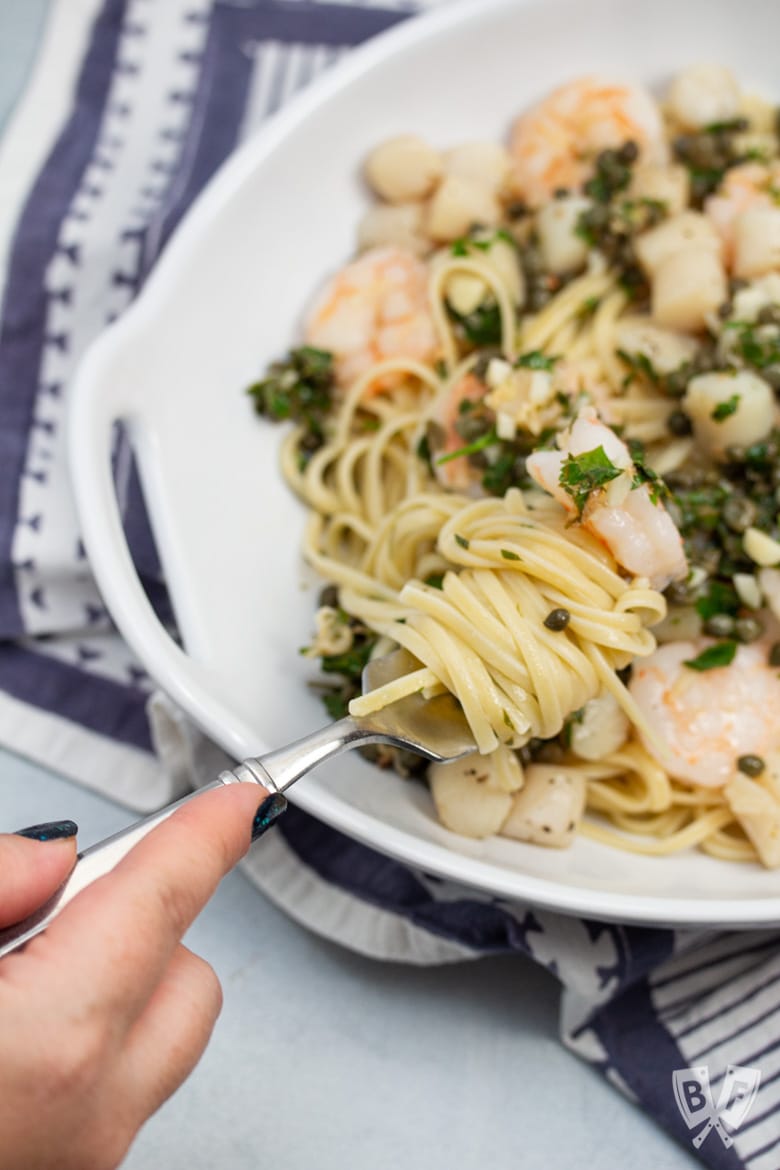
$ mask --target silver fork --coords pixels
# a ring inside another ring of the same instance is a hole
[[[31,916],[0,932],[0,957],[18,948],[45,929],[80,891],[112,870],[133,847],[176,810],[203,793],[232,783],[255,783],[273,792],[282,792],[320,763],[353,748],[378,742],[405,749],[435,762],[455,761],[477,749],[461,709],[449,694],[425,700],[419,692],[371,715],[358,718],[348,716],[261,757],[248,759],[221,773],[214,782],[80,852],[74,870],[53,897]],[[362,676],[363,694],[376,689],[408,670],[411,662],[405,651],[398,651],[367,664]]]

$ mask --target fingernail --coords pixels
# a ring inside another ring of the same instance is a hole
[[[71,820],[62,820],[34,825],[17,831],[14,835],[18,835],[27,838],[43,842],[54,840],[72,839],[78,832],[78,825]]]
[[[275,793],[266,797],[259,807],[253,821],[252,830],[252,842],[256,841],[287,809],[288,803],[284,795],[280,793]]]

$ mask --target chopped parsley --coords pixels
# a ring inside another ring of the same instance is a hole
[[[714,421],[720,422],[737,412],[741,396],[736,393],[731,395],[728,399],[717,404],[711,412],[711,416]]]
[[[321,657],[321,667],[324,673],[338,674],[352,680],[359,680],[363,670],[367,663],[377,639],[376,635],[360,638],[356,638],[351,648],[347,651],[340,654],[325,656]]]
[[[709,581],[706,593],[695,601],[695,608],[700,617],[706,621],[714,616],[723,614],[734,616],[738,613],[740,606],[740,599],[732,584],[715,579]]]
[[[485,449],[496,443],[497,439],[496,430],[492,428],[483,434],[472,442],[466,445],[439,457],[435,460],[438,466],[460,457],[472,455]]]
[[[508,549],[501,548],[501,554],[502,558],[509,561],[520,561],[521,557],[516,553]]]
[[[592,295],[584,300],[579,307],[577,311],[577,316],[581,321],[585,321],[592,317],[598,309],[601,303],[601,298],[596,295]]]
[[[503,241],[516,248],[516,242],[512,235],[506,229],[500,228],[487,236],[470,235],[458,238],[452,242],[450,249],[452,255],[459,258],[467,257],[472,249],[487,253],[492,246],[499,241]]]
[[[648,356],[644,353],[640,351],[633,354],[621,349],[617,349],[617,355],[629,368],[632,372],[640,374],[653,384],[658,385],[660,381],[659,376]]]
[[[534,370],[551,371],[558,360],[558,356],[549,356],[538,350],[533,350],[520,355],[516,360],[514,364],[516,368],[526,368]]]
[[[340,682],[333,684],[316,682],[311,685],[320,692],[322,701],[330,717],[336,719],[347,715],[350,701],[361,693],[362,672],[369,660],[378,640],[378,635],[368,629],[357,619],[345,614],[344,618],[353,631],[353,642],[350,649],[341,654],[321,656],[321,668],[324,674],[340,676]]]
[[[635,239],[639,234],[660,222],[667,213],[666,204],[650,199],[626,199],[625,188],[630,180],[630,167],[625,163],[608,163],[606,170],[613,177],[605,178],[604,165],[585,188],[593,201],[578,217],[575,234],[602,254],[611,269],[615,270],[621,285],[634,300],[647,296],[650,290],[634,249]],[[621,153],[612,151],[603,154],[614,156]]]
[[[595,174],[584,184],[584,192],[597,203],[608,204],[616,194],[623,191],[629,186],[631,179],[631,165],[637,160],[639,152],[637,144],[629,141],[617,150],[611,149],[603,151],[597,156]]]
[[[498,497],[503,497],[512,486],[522,485],[524,477],[519,477],[516,473],[517,457],[512,449],[506,449],[484,472],[482,478],[482,487],[489,493]]]
[[[291,420],[303,425],[303,434],[300,442],[301,454],[305,461],[325,440],[324,421],[331,409],[334,381],[333,358],[331,353],[309,346],[303,346],[290,351],[287,360],[272,363],[265,378],[249,386],[247,392],[253,400],[256,412],[274,421]]]
[[[757,333],[755,325],[750,322],[736,320],[727,322],[725,327],[736,332],[736,339],[734,349],[737,355],[747,364],[759,370],[763,370],[771,366],[776,366],[780,361],[780,338],[776,335],[767,336]]]
[[[630,353],[624,350],[617,350],[617,355],[629,370],[623,384],[625,388],[637,377],[643,378],[661,392],[672,398],[681,398],[685,393],[689,381],[695,374],[713,368],[714,364],[707,364],[707,355],[701,350],[696,363],[686,359],[673,370],[663,373],[655,368],[649,357],[641,352]]]
[[[568,455],[561,468],[559,479],[559,483],[574,501],[579,516],[581,516],[591,492],[600,489],[621,474],[623,469],[616,467],[605,453],[604,448],[600,445],[594,449],[576,456]]]
[[[711,645],[695,658],[691,660],[685,660],[683,665],[691,669],[701,672],[729,665],[734,659],[737,648],[737,642],[731,638]]]
[[[748,122],[742,117],[737,118],[713,122],[707,125],[703,128],[702,132],[706,134],[715,135],[725,133],[740,133],[748,130]]]
[[[457,533],[456,533],[454,538],[456,542],[460,547],[464,549],[469,549],[470,543],[468,539]]]
[[[416,453],[418,457],[430,467],[432,460],[429,441],[427,435],[424,434],[420,439],[416,448]]]
[[[648,486],[651,503],[656,504],[664,497],[669,495],[669,491],[664,481],[653,469],[646,465],[644,446],[641,440],[631,439],[628,442],[629,450],[634,468],[634,473],[632,479],[632,488],[636,489],[644,484]]]
[[[740,137],[750,126],[744,117],[731,120],[713,123],[698,132],[680,135],[672,144],[675,157],[688,168],[691,182],[691,200],[694,207],[701,207],[706,197],[716,191],[728,170],[748,160],[750,152],[743,149]]]
[[[476,347],[486,347],[498,345],[501,341],[502,333],[501,315],[498,305],[492,300],[487,300],[471,312],[467,314],[460,314],[447,303],[447,312],[455,323],[464,340]]]

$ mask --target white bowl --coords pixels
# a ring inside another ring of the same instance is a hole
[[[228,161],[182,224],[134,306],[89,351],[75,383],[71,419],[72,472],[89,558],[116,624],[162,688],[208,733],[238,759],[282,744],[323,722],[320,701],[309,691],[298,649],[310,636],[317,587],[300,562],[299,546],[303,515],[278,474],[279,429],[254,418],[243,388],[296,339],[303,309],[326,274],[350,257],[365,196],[359,180],[360,161],[377,140],[412,129],[443,147],[476,137],[501,137],[514,113],[562,81],[590,71],[662,85],[676,69],[699,59],[727,62],[750,87],[776,94],[778,11],[775,0],[652,0],[543,0],[473,0],[408,22],[357,51],[290,105]],[[425,788],[374,769],[353,754],[309,776],[292,789],[292,799],[307,811],[381,851],[422,869],[506,897],[590,917],[650,924],[748,926],[780,920],[780,876],[755,866],[721,863],[696,852],[660,859],[624,853],[581,839],[569,851],[551,851],[498,838],[476,842],[453,835],[438,824]],[[156,621],[136,577],[122,535],[110,474],[111,428],[116,418],[128,421],[138,454],[144,490],[186,649],[176,647]]]

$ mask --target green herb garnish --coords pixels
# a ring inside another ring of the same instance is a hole
[[[470,545],[469,540],[461,535],[456,533],[454,537],[455,541],[460,547],[464,549],[468,549]]]
[[[725,328],[736,331],[737,335],[735,350],[739,357],[747,364],[759,370],[776,365],[780,362],[780,344],[777,337],[760,337],[756,335],[755,328],[752,323],[743,321],[728,321]]]
[[[438,466],[460,457],[467,456],[477,453],[496,443],[497,437],[495,430],[492,428],[470,443],[453,451],[439,457],[435,460]]]
[[[521,557],[513,551],[506,549],[501,548],[501,554],[502,558],[509,561],[520,561]]]
[[[628,142],[618,149],[608,149],[601,152],[596,160],[596,167],[594,176],[584,184],[584,193],[598,203],[607,205],[614,196],[628,187],[631,179],[631,167],[638,157],[638,149],[636,143]]]
[[[585,321],[595,314],[601,303],[601,297],[594,295],[587,298],[582,302],[577,311],[577,316],[580,320]]]
[[[321,663],[323,673],[339,674],[351,679],[359,679],[377,640],[376,635],[359,640],[357,638],[351,649],[341,654],[322,656]]]
[[[632,488],[636,489],[644,484],[648,486],[651,502],[657,504],[661,498],[670,494],[665,482],[656,472],[645,463],[645,456],[644,445],[641,440],[631,439],[628,442],[629,450],[634,467],[634,472],[632,478]]]
[[[728,399],[717,404],[711,412],[711,418],[715,421],[719,422],[724,420],[735,413],[738,408],[741,396],[735,393]]]
[[[714,644],[706,649],[694,659],[684,661],[683,665],[691,669],[701,672],[729,665],[734,659],[737,648],[736,640],[729,639]]]
[[[695,602],[695,610],[705,621],[717,615],[724,614],[735,616],[740,609],[740,599],[732,584],[712,579],[708,584],[707,592]]]
[[[333,358],[331,353],[309,346],[304,346],[290,351],[287,360],[276,362],[271,365],[265,378],[249,386],[247,392],[252,397],[256,412],[274,421],[292,420],[303,425],[304,433],[301,439],[301,456],[305,461],[324,441],[324,421],[332,406],[332,394],[334,382]]]
[[[427,435],[423,435],[417,444],[416,451],[417,456],[430,467],[432,459],[429,442]]]
[[[476,347],[485,347],[497,345],[501,342],[502,330],[501,314],[498,305],[492,301],[486,301],[468,314],[460,314],[447,303],[447,310],[450,316],[457,324],[466,340]]]
[[[581,516],[590,493],[601,488],[620,475],[623,469],[616,467],[605,453],[602,445],[594,449],[576,456],[568,455],[560,471],[559,483],[574,501],[579,516]]]
[[[642,352],[638,352],[631,354],[623,350],[617,349],[617,356],[629,367],[632,372],[640,374],[653,384],[656,385],[660,382],[659,376],[648,356]]]
[[[558,360],[558,356],[549,356],[538,350],[532,350],[519,356],[514,363],[516,368],[526,368],[534,370],[551,371]]]

